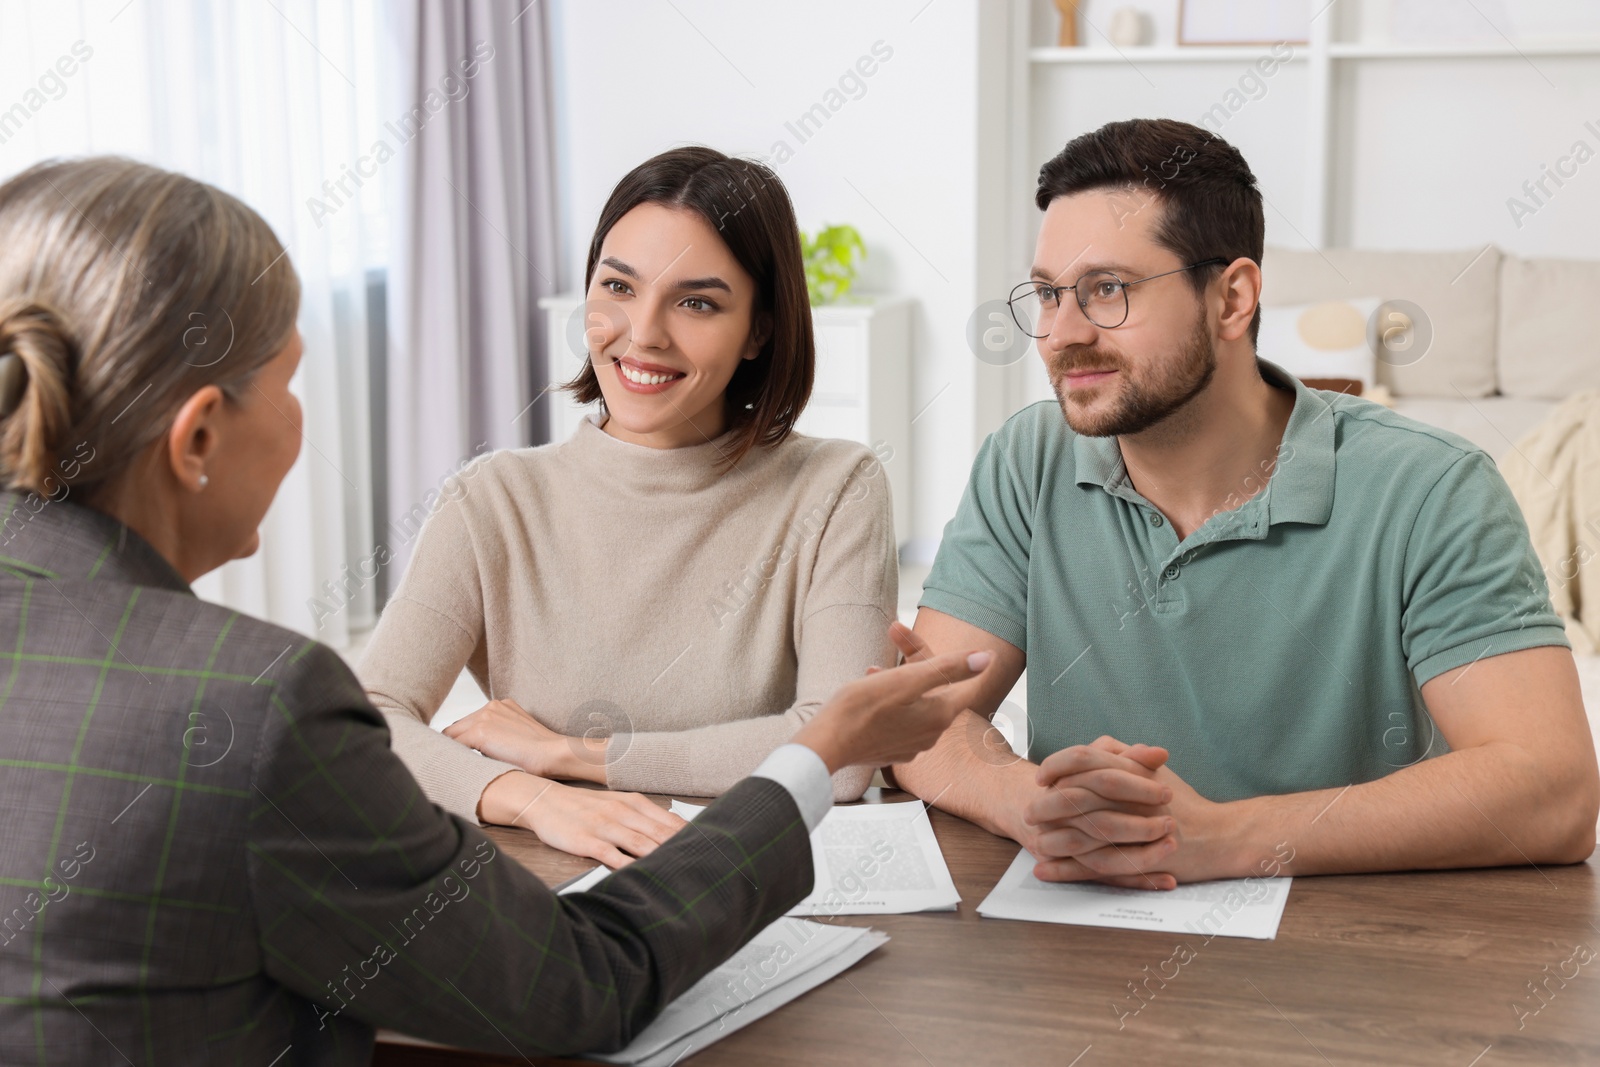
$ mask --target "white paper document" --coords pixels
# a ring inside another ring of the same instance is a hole
[[[770,925],[725,962],[679,996],[623,1050],[606,1054],[589,1054],[589,1059],[641,1067],[670,1067],[689,1054],[762,1017],[848,969],[873,950],[889,940],[888,935],[870,928],[833,926],[786,917]],[[601,865],[560,888],[561,895],[586,891],[614,872]],[[690,819],[701,808],[682,816]]]
[[[587,1053],[583,1059],[647,1067],[673,1067],[690,1055],[774,1011],[850,968],[889,939],[888,934],[867,928],[829,925],[785,917],[768,926],[734,955],[679,996],[625,1048],[613,1053]],[[379,1032],[382,1041],[441,1048],[446,1046],[387,1030]],[[562,894],[582,891],[612,873],[602,866],[584,875],[582,888],[575,883],[561,890]]]
[[[773,1011],[843,971],[889,939],[887,934],[861,927],[837,927],[784,917],[766,928],[728,960],[679,996],[625,1048],[615,1053],[589,1054],[588,1058],[611,1063],[666,1067]]]
[[[1052,883],[1040,881],[1031,873],[1036,860],[1023,849],[977,910],[982,917],[1130,929],[1154,930],[1274,940],[1288,896],[1292,877],[1251,878],[1184,884],[1171,891],[1125,889],[1090,883]]]
[[[847,914],[890,914],[956,910],[960,900],[922,802],[835,806],[810,835],[816,875],[813,892],[787,914],[794,916],[827,916]],[[692,821],[705,807],[674,800],[671,811]]]
[[[605,866],[598,866],[581,876],[561,886],[557,891],[559,895],[587,891],[613,872]]]

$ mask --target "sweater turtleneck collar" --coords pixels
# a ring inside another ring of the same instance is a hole
[[[655,448],[619,439],[602,429],[606,416],[592,412],[585,416],[565,447],[582,467],[595,478],[596,489],[648,495],[691,493],[701,491],[723,482],[729,474],[736,479],[739,475],[727,470],[722,460],[733,439],[732,429],[704,443],[675,448]],[[741,462],[740,469],[748,469],[753,453]]]

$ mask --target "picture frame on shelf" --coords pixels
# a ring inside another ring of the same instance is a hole
[[[1180,46],[1270,45],[1275,43],[1308,44],[1315,0],[1179,0],[1178,21],[1178,42]]]

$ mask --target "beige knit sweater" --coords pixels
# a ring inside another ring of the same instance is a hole
[[[483,756],[428,726],[464,665],[490,697],[514,699],[544,724],[567,735],[610,732],[607,784],[614,789],[712,796],[727,790],[798,729],[839,686],[895,659],[886,631],[896,610],[898,577],[888,478],[871,451],[857,443],[792,435],[776,448],[755,448],[732,471],[718,473],[721,439],[665,451],[614,439],[591,417],[564,443],[492,453],[467,468],[424,525],[407,571],[385,610],[357,670],[370,698],[389,720],[393,746],[436,804],[472,820],[485,786],[513,766]],[[872,768],[855,767],[835,775],[836,799],[857,798],[870,782]]]

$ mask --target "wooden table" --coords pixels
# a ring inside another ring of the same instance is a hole
[[[1499,1067],[1504,1064],[1600,1064],[1600,908],[1597,904],[1595,859],[1578,866],[1305,878],[1295,880],[1276,940],[1271,942],[980,919],[975,910],[1016,854],[1017,845],[936,810],[931,821],[962,899],[959,913],[838,917],[827,921],[884,929],[893,939],[846,973],[685,1060],[696,1067],[738,1064],[952,1067],[991,1063],[1093,1067],[1105,1064],[1436,1064],[1451,1067]],[[544,846],[525,831],[491,828],[496,844],[552,885],[593,865]],[[381,1041],[373,1064],[401,1067],[446,1064],[527,1064],[529,1060],[417,1049]],[[867,803],[910,799],[903,793],[873,789]]]

